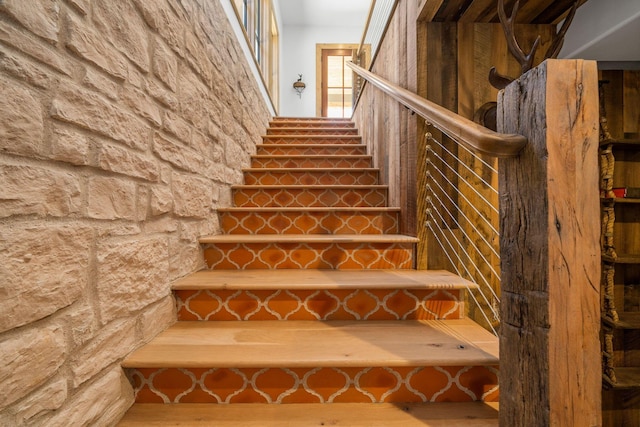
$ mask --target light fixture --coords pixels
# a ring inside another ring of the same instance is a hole
[[[294,89],[297,93],[300,99],[302,94],[302,93],[306,87],[306,85],[302,80],[302,74],[299,74],[299,76],[298,80],[293,83],[293,87]]]

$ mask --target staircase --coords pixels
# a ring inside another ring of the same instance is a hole
[[[223,234],[200,239],[208,268],[172,284],[178,308],[178,322],[122,362],[136,391],[136,403],[120,422],[121,426],[432,426],[497,426],[497,388],[498,339],[464,316],[464,290],[477,286],[445,271],[413,271],[415,238],[398,234],[399,209],[387,206],[387,186],[379,185],[378,174],[352,122],[345,120],[276,118],[245,172],[245,184],[233,187],[233,207],[218,210]]]

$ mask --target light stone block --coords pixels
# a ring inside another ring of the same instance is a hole
[[[115,220],[117,219],[136,220],[136,184],[131,181],[119,178],[95,176],[89,179],[88,190],[88,217],[96,219]]]
[[[33,425],[32,420],[43,414],[60,408],[64,403],[68,396],[67,380],[63,378],[59,378],[49,382],[17,404],[13,410],[16,414],[16,425]]]
[[[93,19],[96,28],[101,34],[106,39],[128,58],[132,61],[141,69],[146,72],[150,70],[149,47],[149,42],[145,24],[133,5],[130,1],[93,0]]]
[[[2,209],[0,213],[0,217],[34,214],[43,217],[48,216],[61,217],[80,212],[81,206],[81,188],[80,179],[70,173],[29,166],[0,165],[0,201],[2,201]]]
[[[154,136],[153,150],[157,155],[158,157],[170,163],[177,168],[195,173],[203,172],[205,165],[205,160],[201,155],[184,145],[171,140],[158,133],[157,132]]]
[[[212,204],[212,185],[210,181],[195,176],[179,174],[173,174],[172,187],[174,202],[174,210],[175,214],[182,217],[203,218],[209,217],[213,213]]]
[[[150,212],[152,216],[157,216],[165,214],[171,212],[173,208],[173,203],[172,194],[170,188],[163,186],[152,186],[150,190]]]
[[[28,227],[17,226],[0,228],[0,239],[3,243],[4,250],[0,252],[0,276],[2,276],[2,298],[0,298],[0,332],[24,325],[52,314],[78,300],[88,285],[89,252],[94,231],[87,227],[77,226],[42,226]]]
[[[58,2],[54,0],[25,1],[23,0],[4,0],[0,2],[0,12],[4,12],[18,21],[32,32],[37,35],[52,42],[57,42],[59,29],[59,16],[60,8]]]
[[[43,150],[43,140],[44,130],[42,114],[42,106],[35,92],[26,89],[10,81],[4,77],[0,75],[0,111],[3,111],[0,115],[0,152],[4,152],[21,155],[39,155]]]
[[[0,384],[2,384],[2,393],[0,393],[0,409],[22,398],[39,387],[47,380],[55,375],[57,370],[65,361],[66,350],[64,334],[61,328],[52,326],[45,328],[30,328],[13,337],[0,342]]]
[[[64,83],[53,100],[50,112],[51,117],[66,122],[88,129],[142,151],[147,147],[150,128],[140,119],[109,102],[100,96],[72,84]]]
[[[97,157],[98,165],[101,169],[153,182],[157,182],[159,178],[159,167],[157,161],[147,154],[114,144],[102,143],[97,150]]]
[[[101,317],[103,322],[108,322],[120,316],[129,315],[167,296],[171,292],[167,275],[169,267],[169,255],[167,239],[163,237],[131,240],[106,240],[98,244],[97,288]]]
[[[101,34],[71,15],[68,15],[68,38],[65,45],[72,51],[84,59],[95,65],[116,78],[123,80],[127,77],[127,66],[126,61],[119,52],[116,52],[108,43]]]
[[[121,367],[116,365],[109,368],[95,381],[78,390],[70,400],[51,417],[42,422],[48,427],[91,426],[103,426],[114,425],[122,415],[125,409],[132,405],[134,400],[133,391]],[[111,415],[111,419],[104,419],[107,414]]]
[[[153,69],[154,75],[167,85],[171,90],[175,92],[177,87],[177,78],[178,62],[176,56],[166,45],[161,39],[157,38],[155,44],[153,56]]]
[[[79,387],[84,382],[98,374],[101,370],[120,359],[133,350],[136,345],[135,322],[129,318],[125,320],[117,321],[107,325],[90,341],[81,349],[75,351],[70,359],[70,365],[73,376],[73,384],[74,388]]]
[[[0,70],[28,83],[33,86],[43,89],[50,89],[55,83],[57,75],[35,64],[21,55],[6,51],[0,50]]]
[[[168,296],[150,309],[145,311],[140,319],[142,335],[142,341],[147,342],[176,322],[176,304],[173,296]]]
[[[54,126],[51,141],[51,159],[75,165],[90,165],[90,160],[91,144],[87,137],[82,133],[72,129],[68,129],[60,126]]]

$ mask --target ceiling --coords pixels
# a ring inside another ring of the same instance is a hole
[[[571,45],[572,28],[567,35],[567,41],[571,46],[566,46],[561,57],[577,57],[602,61],[640,61],[640,43],[631,43],[630,40],[638,40],[640,33],[640,16],[633,13],[638,11],[636,0],[616,0],[616,8],[612,11],[623,15],[627,9],[631,10],[633,16],[620,16],[617,23],[601,32],[594,34],[588,34],[596,25],[587,18],[583,23],[583,29],[573,32],[576,44]],[[363,28],[370,8],[371,0],[278,0],[282,26],[358,27]],[[446,22],[498,22],[497,6],[498,0],[409,0],[418,2],[422,11],[428,10],[427,21]],[[565,17],[575,0],[520,0],[520,7],[516,19],[517,23],[557,24]],[[583,11],[591,15],[590,19],[600,21],[601,12],[597,8],[608,8],[607,15],[612,13],[610,0],[578,0],[581,6],[571,27],[576,27]],[[507,13],[509,15],[516,0],[504,0]]]
[[[429,21],[442,22],[478,22],[482,23],[499,22],[497,10],[498,1],[476,0],[426,0],[435,13],[431,12],[433,16]],[[572,6],[576,0],[526,0],[520,2],[519,8],[516,18],[516,23],[523,23],[546,24],[559,22]],[[510,14],[516,0],[504,0],[506,13]],[[430,5],[441,3],[437,9]],[[577,0],[582,4],[588,0]],[[422,0],[420,4],[426,1]]]
[[[279,0],[279,7],[283,26],[309,26],[332,27],[357,27],[364,28],[365,23],[372,0]]]

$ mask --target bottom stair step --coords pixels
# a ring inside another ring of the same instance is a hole
[[[179,404],[135,404],[117,426],[122,427],[152,427],[156,426],[199,427],[209,426],[226,427],[310,427],[331,426],[354,427],[481,427],[498,426],[498,403],[469,402],[464,403],[390,404],[374,404],[354,403],[335,404],[241,405]]]

